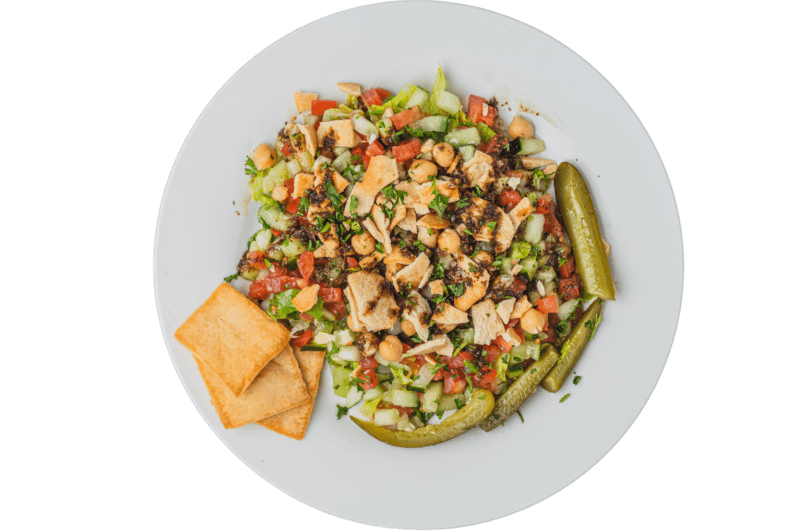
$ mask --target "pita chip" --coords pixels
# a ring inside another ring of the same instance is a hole
[[[222,283],[212,294],[175,332],[175,338],[206,364],[226,385],[235,396],[240,396],[267,364],[279,354],[289,341],[289,330],[267,316],[260,307],[226,283]]]
[[[366,171],[363,179],[355,185],[345,208],[345,213],[351,213],[350,204],[354,197],[357,202],[354,212],[359,216],[364,216],[369,213],[377,195],[381,190],[399,178],[399,173],[394,159],[381,155],[379,155],[371,158],[369,166]]]
[[[395,300],[390,286],[384,277],[375,273],[364,271],[348,274],[348,282],[350,301],[359,322],[370,332],[389,329],[394,325],[400,313],[400,309]]]

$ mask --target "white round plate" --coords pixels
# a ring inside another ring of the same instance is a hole
[[[457,527],[491,520],[531,506],[567,486],[600,460],[629,428],[651,394],[665,364],[676,329],[682,293],[683,259],[679,217],[668,177],[650,137],[624,100],[598,72],[565,46],[532,27],[486,10],[446,3],[404,2],[373,5],[335,14],[296,30],[255,56],[222,87],[199,117],[178,155],[164,193],[156,232],[154,266],[156,299],[165,340],[177,372],[188,394],[211,428],[240,459],[270,483],[304,503],[334,515],[372,525],[423,529]],[[604,234],[612,249],[612,267],[619,298],[605,305],[604,320],[575,370],[584,378],[575,386],[570,378],[557,395],[538,390],[521,409],[525,423],[516,416],[489,434],[476,428],[447,443],[420,449],[398,449],[375,441],[346,418],[337,419],[329,369],[324,368],[310,425],[303,441],[295,441],[253,424],[232,431],[222,428],[189,352],[173,338],[174,331],[234,269],[256,224],[254,204],[246,205],[245,157],[261,142],[273,142],[280,127],[294,113],[293,93],[298,90],[319,92],[322,98],[343,98],[334,83],[350,81],[396,91],[409,81],[429,88],[440,63],[456,93],[498,97],[506,122],[519,110],[527,111],[548,148],[541,156],[574,163],[582,172],[592,192]],[[415,36],[394,41],[390,36],[413,26]],[[357,61],[335,50],[357,48]]]

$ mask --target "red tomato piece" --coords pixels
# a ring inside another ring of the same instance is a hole
[[[346,260],[347,268],[350,269],[358,268],[359,264],[357,260],[353,257],[347,257]]]
[[[247,263],[255,268],[260,270],[269,267],[265,263],[265,255],[260,251],[256,250],[247,253]]]
[[[360,367],[364,370],[374,369],[379,365],[374,356],[368,356],[362,358],[359,362]]]
[[[385,147],[378,141],[376,140],[367,147],[365,152],[364,159],[365,165],[368,167],[370,159],[375,156],[383,155],[385,151]]]
[[[485,148],[485,153],[490,154],[490,155],[499,152],[507,143],[508,145],[508,141],[504,136],[497,134],[492,137],[488,143]],[[512,172],[507,173],[512,176],[511,173],[516,171],[512,171]]]
[[[281,277],[287,275],[287,269],[277,264],[273,264],[270,270],[266,277],[272,278]]]
[[[382,105],[384,100],[390,95],[390,92],[384,89],[380,88],[373,88],[362,93],[362,98],[366,105],[370,106],[375,105]]]
[[[347,314],[346,305],[342,302],[332,302],[330,303],[324,303],[324,308],[333,314],[337,320],[342,320],[340,319],[346,318]]]
[[[524,281],[519,278],[518,276],[514,276],[514,279],[509,289],[513,291],[517,294],[517,297],[521,297],[522,293],[526,291],[527,286]]]
[[[520,194],[515,190],[510,188],[506,188],[498,197],[498,202],[500,206],[507,207],[513,209],[522,199]]]
[[[357,163],[364,159],[365,149],[363,144],[361,144],[352,149],[351,147],[350,152],[351,158]]]
[[[284,181],[284,186],[288,188],[287,189],[288,196],[290,199],[293,195],[294,190],[295,180],[293,177],[292,179],[288,179]]]
[[[313,336],[313,331],[307,330],[298,337],[291,340],[291,344],[295,347],[300,348],[308,344],[311,340]]]
[[[449,394],[453,394],[462,393],[466,387],[466,379],[459,376],[458,378],[453,378],[452,374],[448,374],[444,379],[444,393]]]
[[[409,124],[421,119],[425,116],[420,110],[418,106],[413,107],[405,110],[392,116],[391,119],[393,125],[397,131],[399,131]]]
[[[570,300],[579,297],[580,293],[580,285],[579,276],[576,274],[566,278],[560,279],[559,283],[559,287],[561,295],[564,300]]]
[[[421,148],[421,144],[418,138],[414,138],[413,140],[405,142],[397,146],[392,147],[392,154],[397,160],[402,162],[413,158],[420,153]]]
[[[302,198],[293,198],[287,202],[286,209],[288,213],[294,214],[298,212],[301,199]]]
[[[378,383],[378,380],[374,369],[369,369],[365,370],[360,367],[357,373],[357,378],[361,380],[360,386],[365,390],[368,390],[376,387]]]
[[[468,102],[468,114],[471,121],[475,123],[483,122],[489,126],[492,126],[498,113],[497,107],[487,105],[487,113],[483,115],[483,106],[486,101],[484,98],[473,95],[470,95]]]
[[[403,354],[407,353],[411,348],[410,346],[406,344],[401,342],[403,349]]]
[[[290,142],[289,142],[287,138],[282,144],[280,149],[281,153],[287,157],[288,157],[293,153],[293,149]]]
[[[491,345],[486,347],[487,353],[486,360],[489,362],[494,362],[497,358],[497,354],[495,354],[490,361],[489,348],[494,346],[504,353],[509,353],[513,346],[508,342],[501,336],[499,336],[493,340],[493,346]]]
[[[279,230],[275,229],[271,229],[272,234],[276,237],[280,236],[283,232]]]
[[[251,283],[249,290],[250,297],[262,300],[266,299],[269,294],[282,291],[279,280],[278,278],[263,278]]]
[[[376,88],[373,90],[375,90],[381,101],[382,102],[386,100],[390,95],[391,94],[388,90],[381,88]]]
[[[333,100],[315,100],[311,102],[311,114],[316,115],[322,115],[326,110],[338,107],[338,103]]]
[[[506,326],[507,330],[509,328],[515,327],[518,324],[520,320],[517,318],[515,319],[510,319]]]
[[[305,321],[312,322],[313,322],[314,318],[310,315],[303,312],[300,313],[300,318]]]
[[[558,301],[557,296],[554,294],[547,297],[542,298],[538,301],[537,308],[538,311],[544,313],[555,313],[558,309]]]
[[[570,276],[575,270],[574,256],[570,256],[568,260],[559,267],[560,276],[565,278]]]
[[[319,290],[319,296],[323,301],[328,303],[337,302],[342,302],[342,288],[334,288],[323,286],[321,286]]]
[[[310,250],[305,252],[301,253],[297,260],[298,270],[304,279],[309,279],[314,271],[314,254]]]

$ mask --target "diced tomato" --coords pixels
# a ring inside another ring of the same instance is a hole
[[[284,156],[289,157],[293,152],[293,150],[291,144],[288,139],[287,139],[283,141],[283,142],[280,149],[281,152]]]
[[[291,344],[295,347],[300,348],[308,344],[311,340],[313,336],[313,331],[307,330],[298,337],[291,340]]]
[[[300,318],[305,321],[312,322],[313,322],[314,318],[310,315],[303,312],[300,313]]]
[[[314,254],[310,250],[305,252],[301,253],[297,260],[298,270],[301,274],[303,278],[308,279],[310,278],[314,271]]]
[[[513,280],[511,284],[508,289],[514,292],[515,297],[521,297],[526,290],[527,286],[524,281],[517,276],[514,276]]]
[[[418,106],[414,106],[411,108],[403,111],[392,116],[391,119],[393,125],[396,130],[399,131],[409,124],[421,119],[425,116],[420,110]]]
[[[471,361],[474,359],[474,355],[468,351],[462,351],[454,357],[441,357],[446,364],[451,368],[463,368],[465,365],[465,361]]]
[[[432,378],[432,381],[440,381],[444,379],[451,371],[448,370],[443,367],[442,367],[437,370],[437,371]]]
[[[487,101],[483,98],[470,94],[468,102],[468,114],[471,121],[475,123],[483,122],[489,126],[492,126],[498,113],[498,111],[496,107],[489,105],[487,107],[487,114],[483,115],[483,104]]]
[[[278,237],[284,232],[276,229],[271,229],[272,234],[276,237]]]
[[[568,260],[559,267],[560,277],[568,277],[575,271],[575,267],[574,256],[570,256]]]
[[[514,208],[522,199],[520,194],[515,190],[510,188],[506,188],[498,197],[498,201],[499,205],[505,207]]]
[[[286,209],[288,213],[294,214],[298,212],[301,199],[302,198],[291,198],[286,205]]]
[[[282,276],[277,278],[280,288],[277,292],[280,292],[289,289],[302,289],[308,287],[311,283],[307,280],[302,278],[298,278],[293,276]]]
[[[554,294],[547,297],[542,298],[538,301],[537,308],[538,311],[544,313],[555,313],[558,309],[558,297]]]
[[[410,346],[406,344],[401,342],[403,350],[403,354],[407,353],[411,348]]]
[[[421,148],[421,144],[418,138],[414,138],[413,140],[405,142],[397,146],[392,147],[392,154],[397,160],[402,162],[413,158],[420,153]]]
[[[535,209],[535,213],[546,214],[549,210],[549,206],[552,200],[552,196],[549,194],[544,194],[539,198],[538,203]]]
[[[307,227],[312,225],[307,216],[303,215],[304,216],[297,216],[296,218],[299,224],[304,227]]]
[[[368,167],[370,161],[372,157],[385,154],[385,147],[378,141],[376,140],[368,146],[365,151],[364,158],[365,167]]]
[[[452,374],[448,374],[444,379],[444,393],[449,394],[453,394],[462,393],[466,387],[467,383],[465,378],[459,376],[458,378],[453,378]]]
[[[333,314],[337,320],[341,320],[347,316],[347,312],[345,304],[342,302],[332,302],[328,303],[324,303],[324,308]]]
[[[492,137],[488,143],[485,148],[485,153],[491,155],[500,152],[503,147],[508,144],[508,140],[503,135],[497,134]],[[511,172],[508,173],[510,176]]]
[[[292,179],[288,179],[284,181],[284,186],[287,187],[287,191],[288,195],[287,197],[292,197],[293,195],[295,183],[295,179],[293,177]]]
[[[540,198],[539,203],[535,210],[536,213],[540,213],[545,215],[545,223],[543,229],[545,233],[550,233],[559,239],[563,234],[563,229],[561,225],[558,221],[555,214],[556,209],[550,194],[545,194]]]
[[[351,157],[354,161],[358,162],[364,158],[365,151],[364,144],[360,144],[354,148],[349,149]]]
[[[319,290],[319,297],[325,302],[329,303],[338,302],[342,302],[342,288],[333,288],[325,286],[321,286]]]
[[[249,295],[254,298],[262,300],[266,299],[270,293],[277,293],[282,291],[279,280],[278,278],[263,278],[251,283],[249,290]]]
[[[578,274],[565,278],[560,279],[559,283],[559,287],[561,295],[564,300],[570,300],[579,297],[580,293],[580,283]]]
[[[360,267],[359,266],[359,262],[353,257],[347,257],[346,260],[346,264],[348,269],[352,269]]]
[[[390,92],[384,89],[380,88],[372,88],[362,93],[362,98],[366,105],[370,106],[375,105],[382,105],[383,101],[390,95]]]
[[[520,324],[516,324],[513,328],[517,335],[520,339],[524,339],[525,338],[524,333],[522,329]]]
[[[272,278],[281,277],[287,275],[287,269],[277,264],[273,264],[267,276],[267,277]]]
[[[362,358],[359,362],[360,367],[364,370],[374,369],[379,365],[377,361],[374,356],[368,356]]]
[[[247,253],[247,264],[259,270],[268,268],[265,262],[265,255],[260,251],[256,250]]]
[[[333,100],[315,100],[311,102],[311,114],[316,115],[321,115],[328,109],[336,108],[339,104]]]
[[[378,380],[374,369],[366,369],[359,367],[357,371],[357,378],[361,380],[360,386],[365,390],[368,390],[376,387],[378,383]]]
[[[517,318],[513,319],[510,319],[506,326],[506,329],[514,327],[518,324],[520,320]]]
[[[508,342],[501,336],[497,336],[493,341],[493,345],[487,346],[487,352],[486,361],[492,362],[498,358],[496,354],[491,361],[489,354],[489,347],[495,347],[504,353],[510,352],[513,346]]]

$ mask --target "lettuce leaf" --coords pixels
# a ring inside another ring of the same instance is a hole
[[[290,289],[276,294],[271,301],[271,306],[276,308],[274,315],[270,315],[275,319],[286,319],[288,318],[299,319],[299,311],[293,306],[292,299],[301,291],[298,289]]]
[[[427,108],[429,114],[442,114],[442,112],[439,108],[436,102],[438,102],[440,94],[447,89],[448,85],[441,65],[438,70],[430,93],[430,97],[428,101]]]
[[[412,94],[417,90],[416,86],[412,84],[406,84],[401,90],[401,91],[390,100],[389,103],[392,107],[394,112],[398,113],[404,110],[406,105],[410,99]]]
[[[366,417],[372,418],[383,396],[379,396],[374,399],[365,402],[360,409],[359,412]]]

